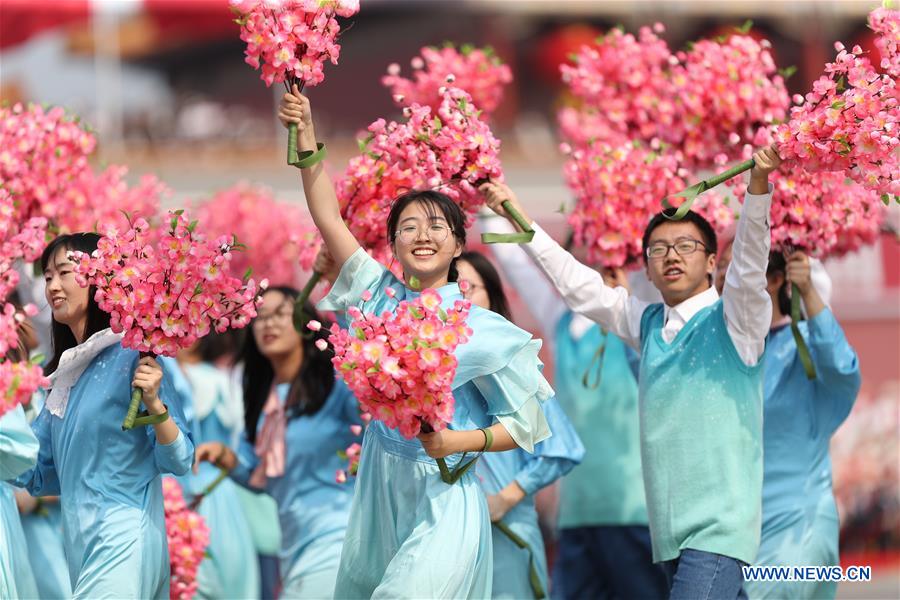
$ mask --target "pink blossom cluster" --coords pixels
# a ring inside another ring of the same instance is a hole
[[[47,219],[43,217],[37,217],[23,218],[17,206],[16,199],[4,188],[0,187],[0,301],[4,300],[18,284],[19,278],[18,274],[14,268],[15,261],[22,260],[29,262],[37,260],[46,244]]]
[[[452,385],[457,365],[454,353],[457,346],[467,341],[472,331],[466,324],[470,303],[459,299],[449,311],[441,307],[441,296],[434,289],[426,289],[416,299],[401,302],[393,312],[385,311],[379,316],[353,307],[347,313],[351,321],[347,330],[333,324],[329,338],[335,352],[333,363],[338,373],[358,399],[362,410],[409,438],[416,436],[425,425],[436,431],[444,429],[452,419],[454,408]],[[362,301],[369,302],[372,293],[365,292]],[[386,293],[393,296],[393,290],[387,287]]]
[[[17,406],[30,402],[33,394],[40,388],[47,388],[50,382],[43,374],[42,366],[26,361],[11,361],[0,358],[0,417]]]
[[[488,115],[494,112],[502,100],[505,86],[513,80],[511,68],[503,63],[490,47],[478,48],[465,44],[458,48],[449,43],[442,47],[422,47],[420,54],[411,60],[413,74],[411,79],[401,76],[401,67],[395,63],[391,64],[382,80],[383,85],[389,88],[396,103],[401,106],[426,105],[437,111],[444,97],[439,91],[449,83],[468,92],[476,106]]]
[[[838,41],[835,45],[838,53],[834,61],[827,64],[823,75],[814,82],[812,91],[804,97],[794,97],[797,104],[790,110],[790,121],[775,128],[775,140],[782,158],[799,160],[806,169],[814,171],[842,171],[861,185],[880,194],[885,201],[900,195],[900,95],[895,78],[887,74],[879,75],[858,45],[849,52]]]
[[[326,61],[337,64],[341,46],[336,42],[341,30],[336,17],[351,17],[359,11],[359,0],[231,0],[232,8],[240,15],[236,22],[241,26],[240,39],[247,43],[244,60],[255,69],[261,69],[261,77],[268,87],[277,82],[298,83],[313,86],[324,81],[324,65]]]
[[[882,7],[871,12],[869,16],[869,26],[876,34],[875,44],[881,55],[880,65],[883,70],[894,78],[900,77],[900,10]]]
[[[843,255],[875,242],[878,237],[887,214],[887,208],[877,200],[877,194],[850,179],[842,172],[810,172],[800,163],[793,161],[783,164],[780,169],[769,176],[774,188],[773,197],[778,200],[771,205],[770,217],[772,248],[784,250],[799,249],[821,258]],[[742,182],[730,182],[736,199],[742,202],[746,191]]]
[[[182,489],[177,480],[171,477],[163,477],[162,484],[166,529],[170,567],[170,600],[191,600],[197,591],[197,574],[199,566],[204,558],[209,542],[209,529],[203,517],[189,508],[184,500]]]
[[[343,178],[337,185],[342,214],[351,230],[363,246],[373,248],[385,245],[384,226],[393,201],[399,194],[414,189],[431,189],[438,188],[456,201],[471,218],[483,200],[476,186],[489,178],[502,180],[502,172],[498,154],[500,145],[466,91],[455,87],[446,86],[441,89],[442,101],[436,112],[428,106],[416,104],[404,108],[405,122],[377,120],[368,127],[370,134],[365,143],[365,153],[351,160]]]
[[[128,170],[126,166],[112,165],[98,174],[89,168],[84,170],[73,179],[61,197],[61,205],[66,208],[56,214],[53,221],[56,228],[62,233],[93,231],[103,231],[106,227],[127,228],[129,218],[143,217],[152,223],[159,215],[161,198],[170,194],[171,190],[153,175],[144,175],[136,186],[129,187],[125,180]]]
[[[220,333],[229,328],[243,328],[256,314],[259,291],[268,284],[264,281],[258,286],[253,279],[242,280],[231,275],[229,269],[235,242],[226,235],[210,241],[197,232],[197,221],[190,222],[182,211],[174,211],[167,230],[156,233],[158,241],[153,241],[154,232],[145,219],[138,217],[124,233],[109,226],[92,254],[72,253],[77,280],[81,286],[94,285],[97,289],[95,298],[102,310],[110,313],[113,332],[125,332],[123,346],[158,355],[174,356],[180,348],[188,347],[214,329]]]
[[[583,148],[563,148],[570,153],[564,168],[567,183],[575,196],[576,204],[569,216],[569,222],[573,229],[575,243],[586,248],[589,262],[607,267],[629,267],[638,265],[642,259],[641,239],[647,223],[659,210],[660,199],[685,187],[686,171],[680,166],[681,158],[677,153],[658,144],[655,149],[636,143],[611,147],[596,143]],[[708,219],[718,231],[724,231],[734,223],[734,213],[724,200],[713,192],[706,192],[695,204],[694,209]]]
[[[575,64],[561,66],[562,77],[582,106],[561,110],[559,121],[566,138],[579,146],[595,139],[613,146],[637,139],[648,143],[654,138],[677,147],[689,167],[708,166],[718,154],[735,157],[740,151],[740,142],[749,140],[758,127],[784,117],[789,101],[782,76],[778,74],[766,41],[760,42],[749,36],[736,34],[721,40],[700,40],[690,50],[673,53],[658,35],[665,30],[660,23],[652,27],[642,27],[637,37],[614,28],[593,46],[586,46],[575,56]]]
[[[16,201],[17,219],[25,220],[35,216],[54,218],[68,212],[65,195],[72,182],[88,168],[88,158],[97,143],[94,135],[85,130],[77,120],[70,118],[60,106],[47,109],[33,104],[26,106],[18,103],[10,107],[0,108],[0,180]]]
[[[345,483],[349,477],[356,476],[358,470],[361,453],[361,445],[355,442],[339,453],[339,455],[342,459],[347,460],[347,465],[346,469],[339,469],[336,473],[335,480],[339,483]],[[353,424],[352,428],[359,428],[359,431],[353,431],[358,436],[361,432],[361,426]]]
[[[303,271],[312,271],[314,261],[321,245],[321,239],[307,212],[298,205],[278,202],[269,189],[245,183],[241,183],[220,191],[199,205],[197,213],[205,234],[214,237],[234,235],[244,247],[242,251],[233,253],[229,266],[231,276],[242,277],[250,268],[255,277],[265,278],[275,284],[299,287],[304,284]]]

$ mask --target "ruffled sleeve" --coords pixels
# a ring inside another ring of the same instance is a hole
[[[553,390],[541,373],[543,365],[538,356],[542,343],[497,314],[473,306],[468,321],[473,333],[469,342],[458,347],[456,353],[459,365],[454,383],[455,388],[470,380],[474,384],[487,403],[487,413],[504,425],[519,447],[531,453],[535,445],[551,435],[541,404],[553,396]]]
[[[535,446],[534,453],[525,463],[514,478],[527,494],[532,494],[549,485],[569,472],[584,459],[585,449],[573,426],[564,413],[554,397],[543,404],[544,413],[553,435]]]
[[[406,295],[407,287],[387,269],[366,253],[363,249],[359,248],[346,260],[329,292],[317,305],[317,310],[326,311],[342,312],[353,306],[362,306],[361,294],[368,290],[372,295],[372,299],[364,304],[366,311],[379,313],[385,310],[393,310]],[[384,291],[386,287],[392,287],[396,293],[395,299],[390,297]]]
[[[0,480],[13,478],[21,475],[34,467],[38,458],[40,446],[38,440],[28,424],[22,406],[17,406],[0,418]]]

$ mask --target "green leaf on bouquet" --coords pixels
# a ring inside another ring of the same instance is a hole
[[[408,286],[413,290],[421,290],[421,283],[418,278],[413,275],[409,278],[408,282]]]
[[[245,272],[242,277],[242,280],[245,282],[249,279],[251,275],[253,270],[252,267],[248,267],[248,268]]]
[[[890,194],[885,193],[881,195],[881,199],[885,206],[889,206],[890,204],[891,199]]]
[[[443,125],[441,119],[437,116],[435,116],[432,121],[432,126],[436,132],[441,130]]]
[[[373,133],[370,134],[363,138],[357,140],[359,151],[363,153],[367,152],[368,146],[375,137]]]
[[[843,108],[846,104],[846,102],[842,100],[836,100],[831,104],[831,108],[834,109],[838,109]]]
[[[736,27],[737,31],[742,34],[748,34],[751,29],[753,25],[753,20],[747,19],[740,27]]]
[[[796,73],[798,69],[795,65],[791,65],[787,67],[778,70],[778,74],[782,76],[786,80],[788,79]]]

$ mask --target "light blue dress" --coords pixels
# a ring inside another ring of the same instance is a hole
[[[344,483],[336,482],[336,471],[346,467],[346,461],[337,454],[360,439],[349,430],[352,424],[361,424],[357,402],[342,381],[336,381],[324,405],[314,415],[301,415],[288,420],[285,433],[285,469],[283,477],[269,477],[264,491],[274,498],[278,506],[278,514],[282,535],[282,547],[279,554],[283,598],[332,598],[342,546],[348,522],[354,482],[352,478]],[[243,434],[238,451],[239,464],[230,475],[235,481],[248,487],[251,474],[259,463],[254,447]],[[275,388],[282,403],[286,401],[290,384],[281,384]],[[262,428],[264,417],[260,416],[258,431]]]
[[[197,598],[236,598],[249,599],[258,597],[260,593],[259,568],[251,531],[243,512],[235,483],[226,479],[219,484],[213,492],[204,498],[198,508],[198,513],[204,518],[209,529],[209,543],[204,560],[200,563],[197,575]],[[214,367],[206,364],[180,365],[173,359],[164,359],[164,365],[172,376],[174,386],[179,395],[196,444],[215,441],[230,445],[234,437],[231,430],[225,427],[223,420],[234,425],[234,417],[224,394],[227,383],[226,375]],[[189,473],[178,478],[188,502],[203,491],[219,474],[219,469],[209,463],[200,463],[198,474]]]
[[[22,527],[28,543],[29,557],[31,565],[41,565],[34,577],[41,600],[70,598],[72,593],[64,547],[62,517],[59,500],[43,504],[42,511],[21,515]],[[32,419],[43,409],[45,392],[39,390],[33,397],[26,416]]]
[[[53,415],[45,408],[31,426],[41,445],[36,467],[19,476],[14,483],[35,495],[61,495],[66,555],[74,598],[167,598],[169,593],[169,567],[161,479],[163,474],[184,474],[191,468],[194,447],[176,394],[168,377],[163,378],[160,395],[180,430],[178,437],[169,445],[158,444],[153,427],[140,427],[127,431],[121,430],[121,423],[130,402],[131,384],[139,353],[116,344],[105,349],[94,358],[71,389],[64,419]]]
[[[773,330],[768,336],[764,365],[764,465],[762,539],[755,565],[839,565],[839,522],[832,486],[829,446],[831,436],[847,417],[855,401],[861,381],[857,357],[831,311],[827,308],[811,319],[800,323],[801,332],[808,345],[817,374],[815,381],[807,378],[797,354],[797,349],[789,325]],[[834,598],[837,586],[836,582],[745,582],[745,588],[750,598]]]
[[[29,559],[27,544],[21,525],[12,487],[2,481],[19,475],[35,465],[39,447],[38,442],[28,426],[22,407],[18,406],[0,417],[0,598],[37,598],[37,589]]]
[[[451,486],[441,480],[436,462],[428,456],[417,439],[408,440],[374,419],[365,432],[349,527],[344,545],[335,598],[490,598],[493,576],[491,527],[484,493],[473,470]],[[496,416],[520,446],[530,450],[550,434],[540,406],[553,392],[540,374],[539,342],[495,313],[472,306],[467,323],[474,332],[467,343],[456,348],[458,365],[453,387],[455,410],[450,429],[470,430],[491,426]],[[328,296],[317,305],[320,310],[344,311],[360,304],[361,292],[370,290],[373,299],[362,308],[378,313],[394,309],[399,301],[417,296],[360,248],[346,261]],[[439,289],[444,308],[463,299],[455,282]],[[445,460],[451,469],[460,461],[460,455],[451,455]],[[393,300],[385,292],[386,286],[396,290]]]
[[[503,517],[502,522],[528,545],[528,549],[521,548],[497,527],[492,527],[493,557],[493,598],[520,599],[536,597],[530,580],[532,568],[538,577],[543,595],[549,595],[546,555],[534,500],[534,494],[572,470],[584,457],[585,449],[573,426],[554,398],[544,403],[544,413],[553,434],[550,438],[536,445],[532,455],[520,449],[506,452],[487,453],[478,461],[477,470],[486,494],[494,495],[515,480],[527,495]]]

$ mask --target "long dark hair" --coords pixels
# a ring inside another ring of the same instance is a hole
[[[406,207],[415,202],[421,202],[429,218],[444,217],[458,243],[464,247],[466,242],[466,217],[458,205],[448,195],[432,190],[417,191],[413,190],[397,197],[393,203],[387,221],[387,237],[389,244],[394,245],[396,238],[398,222],[401,214]],[[458,272],[456,268],[457,257],[450,262],[448,277],[448,281],[454,282],[458,280]]]
[[[311,303],[307,302],[304,311],[314,319],[323,323],[321,331],[301,336],[303,358],[301,366],[291,383],[285,407],[288,418],[314,414],[323,406],[334,385],[335,376],[331,360],[334,355],[330,349],[321,352],[315,345],[316,340],[328,338],[327,327]],[[245,431],[251,443],[255,443],[258,422],[273,383],[275,374],[270,361],[260,352],[252,332],[247,333],[237,361],[243,361],[243,392],[245,415]],[[287,300],[295,300],[300,293],[291,287],[273,286],[266,290],[266,294],[274,291],[282,293]]]
[[[64,234],[57,237],[44,249],[40,260],[42,273],[46,271],[50,262],[59,250],[78,251],[89,254],[96,250],[100,239],[98,233],[84,233]],[[71,348],[75,347],[78,343],[69,326],[60,323],[51,317],[51,335],[53,356],[44,368],[45,375],[49,375],[57,369],[62,353]],[[88,298],[84,340],[86,340],[96,333],[110,327],[110,315],[101,310],[95,299],[96,287],[92,285],[88,287]]]
[[[496,268],[482,253],[475,251],[466,251],[460,255],[459,260],[469,263],[482,279],[490,304],[490,310],[499,314],[508,320],[512,320],[508,300],[505,294],[500,276]]]
[[[791,298],[788,292],[789,283],[786,276],[786,261],[784,255],[780,252],[772,251],[769,256],[769,260],[766,273],[767,277],[775,275],[779,273],[784,277],[783,281],[777,292],[777,302],[780,312],[784,315],[791,315]]]

